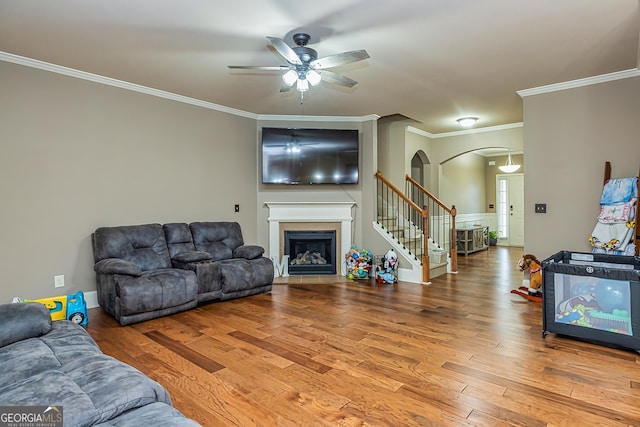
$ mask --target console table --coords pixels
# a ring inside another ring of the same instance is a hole
[[[489,226],[481,226],[477,227],[456,229],[456,247],[457,253],[466,255],[475,252],[488,249],[489,230]]]

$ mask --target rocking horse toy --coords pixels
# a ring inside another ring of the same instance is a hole
[[[529,278],[529,286],[521,286],[517,289],[511,290],[511,293],[521,296],[529,300],[537,302],[542,302],[542,280],[541,263],[537,259],[535,255],[529,254],[524,254],[520,260],[519,259],[517,266],[521,272],[528,271]]]

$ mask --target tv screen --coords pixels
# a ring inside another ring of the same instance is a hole
[[[270,128],[264,127],[262,131],[262,184],[358,184],[359,137],[358,130],[279,128]]]

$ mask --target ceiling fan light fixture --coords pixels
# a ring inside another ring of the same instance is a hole
[[[283,81],[287,86],[291,87],[296,82],[298,78],[298,74],[296,70],[290,69],[282,76]]]
[[[515,164],[512,161],[511,154],[509,148],[507,163],[504,165],[499,167],[500,170],[505,173],[512,173],[520,169],[521,165]]]
[[[478,121],[478,117],[465,117],[457,119],[457,122],[463,127],[467,128],[472,126]]]
[[[321,74],[314,70],[309,70],[306,74],[306,80],[313,86],[315,86],[319,84],[321,80]]]
[[[304,92],[308,90],[309,88],[309,83],[307,79],[298,79],[296,85],[296,89],[300,92]]]

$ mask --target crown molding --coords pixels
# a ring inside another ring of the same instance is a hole
[[[554,92],[581,87],[623,79],[640,76],[640,70],[637,68],[626,70],[575,80],[554,84],[521,90],[516,92],[519,96],[524,97],[541,94]]]
[[[463,130],[459,131],[448,132],[436,134],[432,134],[416,128],[409,126],[406,129],[406,130],[419,135],[434,139],[455,136],[488,132],[499,131],[515,128],[523,127],[523,123],[521,122],[516,123],[501,125],[480,128],[468,129]]]
[[[434,138],[436,134],[432,134],[428,132],[411,126],[406,126],[406,130],[412,133],[425,137],[430,138]]]
[[[291,121],[342,122],[362,122],[379,120],[380,116],[372,115],[359,117],[325,116],[301,116],[271,115],[260,115],[181,95],[140,85],[78,70],[0,51],[0,60],[3,61],[38,69],[119,88],[175,101],[248,118],[256,120]]]
[[[365,116],[315,116],[293,115],[258,115],[257,119],[263,121],[303,121],[326,122],[358,122],[377,121],[380,117],[380,116],[373,114]]]
[[[111,78],[78,70],[8,53],[0,50],[0,60],[16,64],[47,71],[93,82],[162,98],[209,109],[244,117],[254,119],[258,117],[256,114],[236,109],[181,95]]]

